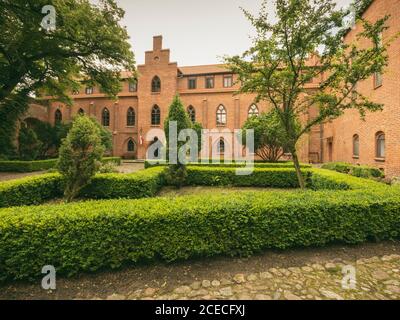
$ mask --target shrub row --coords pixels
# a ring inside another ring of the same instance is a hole
[[[48,159],[50,160],[27,161],[0,161],[0,172],[28,172],[43,171],[55,168],[57,164],[58,159]],[[105,157],[101,162],[106,163],[113,162],[120,166],[121,163],[121,158],[117,157]]]
[[[123,198],[137,199],[140,198],[154,196],[164,184],[163,179],[163,168],[155,168],[131,174],[99,174],[94,177],[89,185],[81,192],[80,197],[98,199]],[[43,203],[51,199],[61,198],[63,196],[64,184],[62,176],[57,173],[48,173],[43,175],[8,181],[0,183],[0,208],[4,207],[30,205],[35,205]]]
[[[230,163],[191,163],[187,166],[194,167],[228,167],[226,168],[232,167],[236,168],[240,167],[244,167],[247,165],[242,162],[234,162]],[[254,167],[257,168],[294,168],[293,162],[254,162]],[[165,162],[145,161],[145,168],[149,168],[157,166],[165,166],[168,164]],[[301,167],[305,169],[313,167],[308,164],[301,164]]]
[[[384,174],[380,169],[367,166],[359,166],[341,162],[337,162],[333,163],[327,163],[322,166],[323,169],[326,169],[348,174],[358,177],[367,178],[384,178]]]
[[[292,188],[296,188],[299,186],[296,173],[294,169],[284,168],[256,168],[249,174],[245,174],[247,169],[243,168],[209,167],[197,167],[187,166],[187,172],[188,174],[186,184],[188,185],[211,186],[231,186],[254,187]],[[303,170],[303,174],[307,180],[310,173],[310,170]]]
[[[71,276],[80,272],[91,272],[104,268],[117,268],[125,264],[163,260],[170,262],[183,259],[221,255],[238,255],[247,256],[264,249],[282,249],[293,247],[322,246],[331,243],[342,243],[355,244],[371,239],[394,239],[400,236],[400,193],[379,189],[372,192],[362,190],[346,191],[264,192],[246,192],[223,195],[191,196],[172,198],[160,198],[133,200],[105,200],[71,204],[8,208],[0,210],[0,279],[31,279],[42,276],[40,271],[44,265],[54,265],[58,274]]]

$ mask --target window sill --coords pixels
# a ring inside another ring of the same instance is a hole
[[[159,127],[158,128],[162,126],[160,125],[151,125],[151,127],[155,128]]]
[[[217,124],[217,127],[225,127],[228,125],[224,124]]]
[[[159,95],[162,93],[160,92],[151,92],[151,95]]]
[[[359,156],[353,156],[353,159],[359,159]]]
[[[126,126],[126,128],[135,128],[137,126]]]
[[[380,162],[385,162],[385,158],[375,158],[375,161]]]
[[[374,86],[374,90],[376,90],[382,87],[383,85],[384,84],[380,84],[382,85]]]

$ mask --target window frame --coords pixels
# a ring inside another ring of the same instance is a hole
[[[252,104],[251,104],[248,110],[248,114],[247,115],[249,120],[252,117],[259,117],[260,113],[258,106],[254,103]],[[257,112],[251,112],[252,110],[254,111],[253,107],[255,107],[256,111]]]
[[[128,153],[135,153],[136,151],[136,144],[132,138],[130,138],[127,143],[127,147],[126,149]],[[133,150],[130,150],[130,144],[134,145],[133,146]]]
[[[215,87],[215,76],[206,76],[205,79],[205,88],[208,89],[214,89]],[[212,82],[212,86],[208,86],[209,82],[207,81],[211,80]]]
[[[359,159],[360,153],[360,138],[358,134],[354,134],[352,140],[353,152],[352,150],[353,155],[352,155],[354,159]]]
[[[375,158],[380,161],[385,160],[386,156],[386,136],[384,132],[382,131],[380,131],[376,133],[375,138]],[[382,142],[383,144],[383,146],[381,144]],[[383,150],[382,151],[382,146],[383,148]],[[383,136],[383,140],[382,138]]]
[[[106,106],[105,108],[103,108],[101,115],[102,119],[101,120],[102,126],[106,127],[110,127],[111,121],[111,115],[109,110]]]
[[[227,112],[226,107],[222,104],[221,104],[217,107],[216,114],[216,122],[217,126],[226,126],[227,124]],[[220,121],[221,118],[224,121]]]
[[[60,109],[58,107],[54,114],[54,122],[57,126],[57,124],[61,124],[62,123],[63,115]]]
[[[85,93],[86,95],[90,95],[94,94],[94,88],[91,86],[85,88]]]
[[[136,125],[136,112],[134,108],[133,107],[129,107],[127,111],[126,120],[126,126],[129,127],[135,127]],[[134,117],[133,118],[133,125],[131,121],[130,117]]]
[[[233,86],[233,75],[224,75],[223,78],[223,87],[226,88],[232,88]],[[230,83],[229,87],[228,85],[226,85],[225,81],[226,79],[230,79]]]
[[[159,106],[158,105],[154,105],[151,110],[151,126],[160,126],[161,124],[161,110]],[[157,121],[153,121],[154,119],[159,120]],[[154,118],[157,117],[159,118]],[[159,123],[156,123],[157,122]]]
[[[196,122],[196,110],[193,105],[189,105],[187,109],[187,111],[189,118],[193,124],[194,123]]]
[[[193,90],[197,89],[197,77],[189,77],[188,80],[188,90]],[[194,85],[194,87],[191,86],[191,82],[193,81]]]
[[[157,94],[161,92],[162,84],[161,86],[161,81],[160,77],[156,75],[157,76],[154,76],[151,82],[151,92]]]
[[[137,81],[129,81],[128,84],[128,91],[132,93],[137,92],[138,88],[138,84]]]

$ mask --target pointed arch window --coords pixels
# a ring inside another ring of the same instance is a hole
[[[108,127],[110,126],[110,113],[108,109],[106,108],[104,108],[102,112],[102,124],[103,126]]]
[[[376,157],[381,159],[385,158],[385,134],[382,132],[378,132],[376,135]]]
[[[219,142],[218,140],[217,150],[219,154],[224,154],[225,152],[225,140],[222,138],[220,138]]]
[[[196,112],[194,107],[190,105],[188,108],[188,113],[190,120],[194,123],[196,120]]]
[[[136,117],[135,110],[131,107],[130,107],[127,112],[127,125],[128,127],[132,127],[135,126],[136,121]]]
[[[83,115],[85,115],[85,111],[81,108],[78,110],[78,114],[82,116]]]
[[[161,119],[161,113],[160,108],[156,105],[154,106],[153,106],[151,114],[151,124],[154,125],[160,125]]]
[[[155,76],[152,81],[152,92],[155,93],[161,92],[161,81],[159,77],[157,76]]]
[[[220,105],[217,110],[216,117],[216,118],[217,125],[226,125],[227,121],[227,113],[225,107],[222,105]]]
[[[127,144],[127,151],[130,152],[135,152],[135,142],[131,139],[130,139]]]
[[[248,118],[254,117],[258,117],[259,115],[259,110],[257,106],[258,105],[252,104],[254,105],[251,105],[248,111]]]
[[[62,121],[62,113],[58,108],[55,113],[55,124],[60,124]]]

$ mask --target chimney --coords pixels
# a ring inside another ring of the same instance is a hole
[[[162,50],[162,42],[163,38],[160,34],[159,36],[154,36],[153,39],[153,51],[158,51]]]

